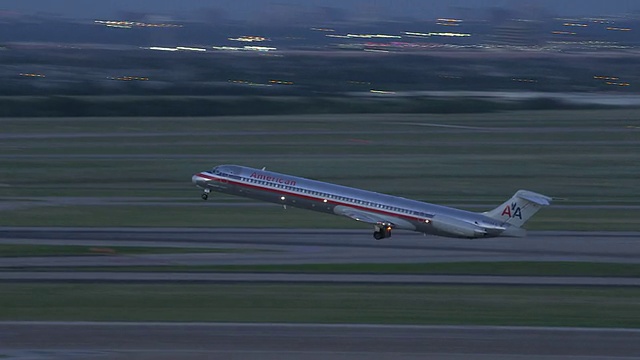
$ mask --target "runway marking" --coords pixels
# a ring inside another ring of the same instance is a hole
[[[458,125],[452,125],[433,123],[425,123],[419,122],[421,123],[411,122],[387,122],[384,124],[397,125],[423,126],[426,127],[439,127],[443,128],[462,129],[471,130],[494,131],[501,131],[504,130],[499,128],[483,127],[478,127]]]

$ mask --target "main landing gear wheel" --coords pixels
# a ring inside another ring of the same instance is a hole
[[[376,226],[375,229],[374,234],[373,232],[374,239],[379,240],[391,237],[391,233],[392,227],[389,225],[385,225],[383,226]]]

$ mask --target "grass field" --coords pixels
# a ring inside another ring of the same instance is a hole
[[[299,175],[436,203],[499,204],[522,187],[560,198],[557,204],[578,205],[640,205],[640,110],[595,111],[520,112],[473,115],[335,115],[193,118],[75,118],[0,119],[0,169],[0,210],[2,202],[51,196],[88,197],[164,197],[194,202],[200,195],[190,182],[191,174],[222,163],[235,163]],[[71,204],[0,213],[0,225],[101,225],[148,225],[227,226],[237,219],[238,209],[225,209],[230,220],[217,220],[221,215],[212,209],[207,221],[200,213],[202,208],[180,208],[160,204],[154,208],[110,208],[111,217],[104,221],[99,210]],[[541,220],[531,224],[536,229],[581,229],[640,230],[632,211],[582,210],[541,213]],[[291,218],[268,223],[274,226],[323,227],[326,221],[295,215]],[[256,208],[249,211],[249,223],[269,218],[269,210]]]
[[[274,265],[169,265],[98,267],[93,266],[77,267],[29,267],[29,271],[85,271],[118,272],[207,272],[296,273],[375,274],[417,274],[440,275],[481,275],[504,276],[567,276],[590,277],[640,277],[640,264],[573,262],[448,262],[444,263],[409,263],[387,264],[374,263],[328,264]],[[0,271],[16,271],[11,268],[0,268]]]
[[[3,295],[0,299],[0,320],[87,320],[110,321],[222,321],[413,324],[450,324],[612,327],[624,327],[635,328],[640,326],[640,289],[576,287],[435,286],[281,285],[168,285],[15,284],[3,284]]]

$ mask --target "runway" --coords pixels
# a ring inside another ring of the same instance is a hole
[[[403,285],[495,285],[518,286],[587,286],[610,287],[640,287],[640,278],[610,277],[595,277],[527,276],[446,275],[390,274],[322,274],[300,273],[289,272],[285,273],[252,273],[206,272],[202,273],[184,272],[73,272],[66,271],[54,272],[39,272],[18,271],[14,272],[0,272],[0,281],[17,282],[61,282],[65,283],[74,282],[97,283],[175,283],[179,284],[194,283],[266,283],[273,284],[277,283],[294,284],[375,284],[382,285],[386,284]]]
[[[523,239],[462,240],[423,236],[408,232],[396,232],[389,241],[373,241],[368,230],[265,229],[127,228],[5,228],[0,228],[0,244],[58,244],[62,245],[179,247],[239,249],[243,252],[148,255],[63,256],[0,258],[0,282],[124,283],[257,283],[416,284],[457,284],[527,286],[588,286],[613,287],[639,287],[640,279],[628,278],[494,276],[440,276],[379,274],[243,273],[116,272],[66,271],[62,267],[77,266],[188,265],[257,264],[445,262],[458,261],[579,261],[636,263],[640,261],[640,237],[638,233],[578,232],[535,232]],[[579,360],[607,359],[626,360],[640,357],[640,330],[626,329],[543,328],[529,327],[451,326],[326,325],[322,324],[175,323],[49,322],[0,322],[0,357],[15,360],[71,360],[75,359],[152,360],[184,359],[303,360],[425,359],[446,360],[566,359]],[[28,271],[40,267],[60,267],[60,271]]]
[[[470,240],[423,236],[417,233],[397,231],[391,239],[380,241],[373,240],[369,230],[270,229],[142,228],[17,228],[1,227],[0,232],[0,244],[82,245],[103,247],[116,246],[148,246],[208,248],[229,249],[239,251],[208,253],[148,255],[79,256],[9,257],[0,258],[0,268],[63,267],[100,266],[226,265],[279,264],[401,263],[492,261],[573,261],[627,263],[640,264],[640,234],[631,232],[531,232],[527,238],[502,238]]]
[[[332,325],[310,324],[191,323],[30,322],[0,322],[0,355],[16,360],[37,359],[47,360],[78,359],[128,359],[145,360],[184,359],[242,359],[279,360],[296,359],[315,360],[392,359],[409,360],[426,358],[439,360],[540,359],[550,360],[561,359],[635,359],[640,357],[640,330],[525,327],[457,326]]]

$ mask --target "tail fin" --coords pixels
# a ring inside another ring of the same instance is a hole
[[[530,191],[524,190],[518,190],[512,198],[493,210],[483,213],[486,216],[509,224],[513,226],[520,227],[542,207],[550,205],[552,198],[547,196]]]

